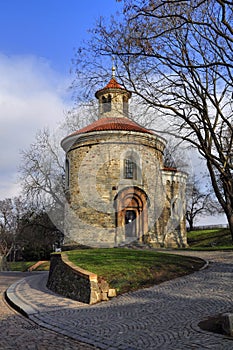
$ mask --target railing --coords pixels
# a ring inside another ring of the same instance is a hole
[[[210,225],[196,226],[192,229],[195,231],[196,230],[206,230],[210,229],[225,228],[229,228],[229,225],[227,224],[218,224],[214,225]],[[189,226],[187,229],[189,230]]]

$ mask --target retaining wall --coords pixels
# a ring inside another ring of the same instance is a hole
[[[50,268],[47,286],[50,290],[69,298],[85,303],[89,304],[93,304],[103,300],[108,300],[108,297],[116,296],[115,290],[109,288],[109,286],[107,282],[103,280],[99,280],[97,275],[86,270],[82,269],[70,262],[66,254],[62,253],[56,253],[51,255]]]

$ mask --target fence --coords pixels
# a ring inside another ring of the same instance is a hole
[[[216,225],[208,225],[200,226],[196,226],[192,229],[195,231],[196,230],[206,230],[210,229],[225,228],[229,228],[229,225],[227,224],[218,224]]]

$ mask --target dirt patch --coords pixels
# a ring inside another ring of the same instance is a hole
[[[29,270],[27,271],[32,272],[34,270],[35,270],[41,265],[45,263],[47,263],[47,261],[39,261],[33,265],[27,269]]]

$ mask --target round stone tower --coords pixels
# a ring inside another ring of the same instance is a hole
[[[184,223],[185,175],[174,170],[167,171],[163,165],[163,153],[166,143],[164,139],[130,119],[128,113],[128,105],[131,94],[118,83],[113,75],[109,83],[102,89],[96,92],[95,96],[99,101],[99,119],[93,123],[75,132],[63,139],[61,144],[66,154],[66,196],[67,200],[65,212],[65,233],[66,241],[72,241],[86,245],[102,247],[109,247],[122,245],[134,241],[150,243],[156,246],[183,246],[187,245],[185,227]],[[169,215],[170,205],[174,206],[172,194],[176,192],[176,202],[181,200],[180,211],[172,225]]]

